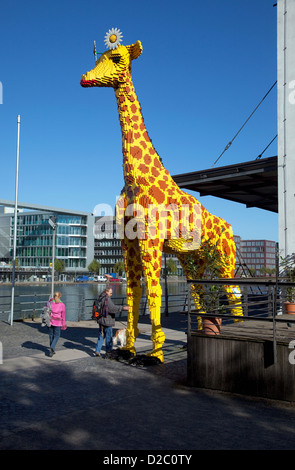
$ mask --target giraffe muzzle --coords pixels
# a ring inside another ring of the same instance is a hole
[[[83,87],[90,87],[94,86],[94,80],[89,80],[81,79],[80,81],[80,85]]]

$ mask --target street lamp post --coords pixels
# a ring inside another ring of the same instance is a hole
[[[55,246],[56,228],[56,218],[55,216],[51,216],[49,219],[49,223],[53,230],[52,252],[52,271],[51,290],[51,298],[53,298],[54,292],[54,271],[55,253]]]
[[[20,130],[20,114],[17,117],[17,147],[16,168],[16,172],[15,195],[15,199],[14,222],[14,227],[13,250],[13,257],[12,280],[12,284],[11,303],[10,322],[11,326],[13,325],[14,305],[14,299],[15,277],[16,252],[17,229],[17,223],[18,201],[18,186],[19,164],[19,152]]]

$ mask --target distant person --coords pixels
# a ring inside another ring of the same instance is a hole
[[[115,324],[115,315],[123,310],[129,310],[129,306],[118,306],[114,304],[110,297],[111,297],[113,292],[111,287],[108,287],[99,295],[98,300],[102,302],[102,317],[98,320],[99,326],[99,335],[96,346],[95,355],[100,357],[100,354],[104,339],[105,339],[106,353],[105,357],[108,358],[113,347],[112,336],[113,338],[113,327]]]
[[[52,357],[55,353],[55,348],[61,333],[61,330],[65,330],[67,326],[66,327],[65,312],[65,306],[63,302],[61,302],[61,298],[62,294],[59,292],[55,292],[53,299],[50,299],[49,304],[51,310],[50,325],[49,329],[50,347],[49,356]]]

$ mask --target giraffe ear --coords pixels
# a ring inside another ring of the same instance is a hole
[[[138,40],[135,44],[128,46],[126,46],[128,50],[130,55],[130,59],[133,60],[138,58],[141,54],[143,49],[142,46],[141,42]]]

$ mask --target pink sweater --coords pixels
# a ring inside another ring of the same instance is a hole
[[[66,329],[65,312],[65,305],[61,302],[55,303],[51,301],[50,303],[51,309],[51,319],[50,323],[54,326],[59,326],[63,328],[61,329]]]

